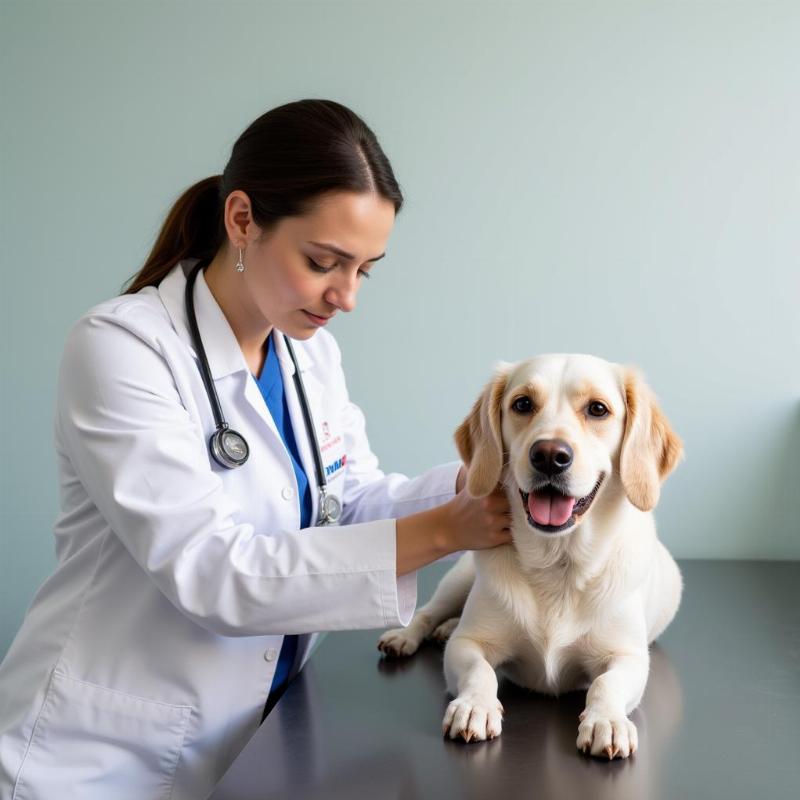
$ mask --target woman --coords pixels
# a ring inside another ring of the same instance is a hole
[[[499,491],[483,502],[465,495],[459,462],[441,465],[414,479],[381,471],[366,438],[363,414],[348,398],[338,346],[324,326],[336,313],[353,311],[359,286],[381,259],[403,197],[373,132],[352,111],[332,101],[306,100],[275,108],[254,121],[238,139],[223,173],[193,185],[171,209],[150,256],[126,293],[91,308],[69,331],[60,366],[55,431],[61,483],[61,512],[54,526],[58,567],[39,589],[0,670],[0,798],[198,798],[206,796],[303,664],[319,631],[406,626],[416,605],[416,569],[451,552],[496,546],[510,541],[507,502]],[[319,526],[322,476],[342,507],[338,525]],[[306,393],[311,431],[306,424],[297,378]],[[214,414],[212,388],[225,423]]]

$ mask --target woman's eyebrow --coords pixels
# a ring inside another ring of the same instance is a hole
[[[321,243],[313,241],[309,241],[310,244],[329,250],[338,255],[344,258],[351,260],[355,258],[355,256],[329,243]],[[370,259],[367,259],[368,262],[374,262],[384,257],[386,254],[385,252],[380,255]]]

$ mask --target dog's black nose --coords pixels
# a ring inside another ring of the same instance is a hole
[[[532,465],[536,470],[549,476],[555,475],[564,472],[571,466],[573,459],[573,449],[563,440],[554,439],[552,440],[540,440],[534,443],[530,450],[530,460]]]

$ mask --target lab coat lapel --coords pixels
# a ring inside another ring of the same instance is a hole
[[[317,478],[316,465],[312,445],[294,380],[294,365],[282,334],[276,331],[274,342],[281,369],[289,413],[303,468],[309,482],[312,503],[311,524],[315,524],[318,516],[319,504],[319,483]],[[309,406],[310,413],[318,441],[319,437],[318,421],[323,387],[319,380],[315,377],[311,368],[313,361],[305,349],[304,344],[293,339],[292,343]]]

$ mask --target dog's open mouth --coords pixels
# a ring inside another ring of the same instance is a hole
[[[538,529],[547,532],[556,532],[564,530],[575,524],[578,520],[589,508],[605,476],[603,472],[591,492],[583,497],[577,498],[563,494],[550,484],[546,486],[528,493],[519,490],[526,512],[529,524]]]

